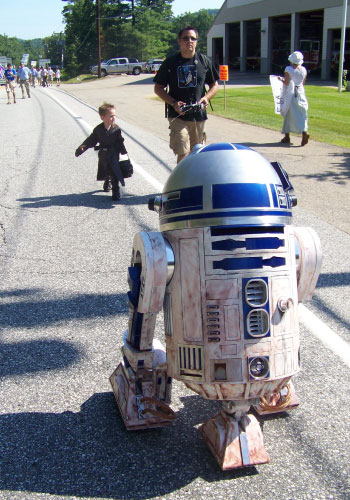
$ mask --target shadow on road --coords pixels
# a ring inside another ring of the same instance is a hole
[[[60,195],[20,198],[16,200],[21,202],[21,208],[46,208],[54,206],[69,207],[83,207],[99,209],[103,210],[116,208],[117,206],[122,204],[131,205],[147,205],[149,198],[153,195],[139,196],[135,196],[129,195],[122,187],[122,199],[116,202],[111,199],[111,193],[98,194],[104,191],[92,191],[84,193],[75,193]]]
[[[329,153],[329,163],[332,167],[327,170],[318,172],[306,173],[302,175],[298,175],[297,177],[301,177],[307,179],[313,179],[320,182],[329,181],[341,185],[345,185],[349,182],[350,178],[350,153],[344,153]],[[333,161],[333,159],[339,160],[341,161]]]
[[[43,300],[39,295],[31,301],[27,300],[23,300],[16,302],[2,303],[0,310],[0,321],[2,328],[28,328],[39,327],[63,321],[68,321],[80,319],[99,318],[114,316],[127,313],[128,308],[126,294],[123,293],[119,294],[81,294],[57,299]]]
[[[20,198],[16,200],[22,202],[21,208],[45,208],[53,206],[78,207],[84,207],[100,209],[110,209],[114,207],[114,205],[111,201],[111,195],[107,193],[99,194],[104,192],[101,189],[84,193],[73,193],[61,195],[44,196],[29,198]]]
[[[255,467],[222,473],[194,425],[200,417],[202,422],[214,414],[213,407],[198,396],[182,398],[184,406],[179,412],[175,422],[170,428],[127,432],[121,419],[112,392],[95,394],[83,404],[79,413],[65,412],[60,414],[48,413],[20,413],[0,416],[0,431],[4,443],[2,453],[2,471],[0,479],[0,487],[5,490],[47,493],[66,496],[116,498],[139,500],[166,495],[191,483],[199,476],[209,482],[234,479],[258,474]]]
[[[276,142],[270,143],[261,143],[243,142],[243,141],[239,144],[241,144],[252,149],[262,147],[281,148],[281,147],[286,148],[301,147],[300,144],[291,145],[287,145],[281,144],[278,134],[277,130],[276,132]]]
[[[15,302],[2,302],[0,309],[0,322],[2,329],[28,329],[28,336],[30,336],[30,329],[41,328],[59,322],[63,322],[93,318],[104,318],[127,313],[127,297],[125,293],[104,295],[96,294],[84,294],[49,300],[43,298],[46,290],[34,289],[19,289],[9,292],[1,292],[0,297],[5,300],[11,297],[21,298]],[[12,333],[13,342],[1,342],[1,358],[0,375],[4,377],[56,370],[61,370],[78,362],[82,359],[84,353],[78,345],[72,342],[47,338],[48,339],[23,340],[16,342],[15,333]]]
[[[62,370],[80,361],[82,357],[82,352],[78,350],[77,346],[70,342],[49,339],[43,340],[23,341],[11,343],[1,343],[1,352],[2,360],[0,372],[2,377],[16,376],[48,371]]]
[[[124,84],[125,86],[140,85],[148,85],[153,84],[153,79],[155,75],[154,74],[150,74],[150,75],[142,79],[138,79],[134,81],[130,81]]]

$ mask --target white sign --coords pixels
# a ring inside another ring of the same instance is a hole
[[[25,64],[26,65],[28,63],[29,55],[30,54],[23,54],[20,62]]]
[[[292,97],[294,90],[294,85],[293,81],[290,81],[289,86],[285,86],[283,82],[279,76],[274,75],[270,75],[270,82],[271,84],[275,107],[275,114],[279,114],[284,117],[285,117],[289,109],[291,103]]]
[[[51,60],[49,59],[39,59],[39,65],[40,67],[42,66],[46,66],[44,65],[50,64]]]
[[[35,66],[34,67],[36,66],[36,61],[31,61],[31,66]]]

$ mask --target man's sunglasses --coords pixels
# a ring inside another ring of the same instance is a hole
[[[190,36],[185,36],[181,38],[181,40],[186,41],[197,41],[197,38]]]

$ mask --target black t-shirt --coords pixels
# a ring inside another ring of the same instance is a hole
[[[192,58],[188,59],[183,58],[180,53],[166,59],[162,64],[154,78],[154,83],[159,84],[165,87],[169,85],[169,95],[178,101],[182,101],[188,104],[198,102],[205,94],[205,84],[211,85],[219,79],[219,75],[209,59],[204,56],[196,54]],[[207,119],[207,115],[205,110],[201,110],[194,113],[187,113],[178,117],[186,121],[202,121]],[[177,117],[178,115],[172,106],[168,106],[168,117]]]

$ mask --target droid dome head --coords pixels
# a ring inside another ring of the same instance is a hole
[[[159,212],[161,231],[188,228],[214,226],[283,226],[291,223],[292,207],[297,202],[291,192],[293,188],[286,173],[278,162],[270,163],[262,156],[250,148],[238,144],[224,143],[218,143],[209,145],[197,145],[191,154],[184,158],[172,172],[164,186],[162,195],[150,200],[149,208]]]

